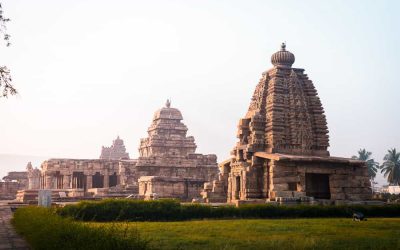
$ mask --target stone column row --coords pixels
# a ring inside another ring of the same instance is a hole
[[[37,188],[44,189],[60,189],[83,188],[86,186],[86,189],[89,189],[93,187],[93,175],[74,176],[72,175],[60,175],[56,176],[47,174],[42,174],[38,179],[39,184]],[[104,178],[104,188],[109,188],[109,178],[108,171],[105,171]]]

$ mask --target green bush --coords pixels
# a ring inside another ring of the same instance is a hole
[[[58,210],[58,213],[62,216],[69,216],[79,220],[88,221],[165,221],[174,220],[179,213],[181,208],[180,203],[174,200],[170,200],[144,201],[140,200],[118,199],[119,200],[111,199],[107,199],[100,201],[83,201],[73,205],[68,205],[63,208]]]
[[[178,201],[170,200],[145,201],[129,200],[113,200],[111,199],[98,202],[94,201],[89,202],[85,201],[74,205],[68,205],[58,210],[59,215],[71,217],[75,219],[86,221],[174,221],[179,220],[223,218],[312,218],[335,217],[351,217],[354,211],[362,212],[368,217],[400,217],[400,205],[353,205],[331,206],[309,205],[294,205],[290,206],[265,204],[251,205],[243,205],[239,207],[227,206],[214,207],[206,205],[195,204],[185,205],[181,205]]]
[[[54,210],[38,207],[27,207],[17,209],[12,220],[12,222],[18,233],[25,237],[25,238],[33,249],[124,249],[148,249],[148,242],[140,238],[138,231],[131,227],[126,226],[126,230],[122,230],[115,225],[109,226],[102,226],[94,227],[78,222],[76,222],[71,219],[63,218],[54,213]]]

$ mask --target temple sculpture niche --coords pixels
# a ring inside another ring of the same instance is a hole
[[[273,68],[263,73],[251,99],[250,105],[245,117],[239,120],[237,136],[239,140],[231,153],[233,157],[219,164],[220,174],[217,180],[206,184],[202,196],[208,201],[224,201],[232,202],[266,200],[301,200],[318,199],[340,201],[368,200],[371,196],[370,183],[365,162],[346,158],[330,157],[328,149],[329,139],[326,119],[321,102],[313,83],[302,69],[292,67],[296,57],[286,49],[286,45],[282,43],[281,50],[273,54],[271,58]]]

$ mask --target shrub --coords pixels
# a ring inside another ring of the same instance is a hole
[[[164,199],[166,200],[149,201],[122,199],[107,199],[100,201],[83,201],[73,205],[68,205],[63,208],[58,210],[58,213],[62,216],[69,216],[79,220],[88,221],[163,221],[174,220],[179,213],[181,208],[180,203],[174,200]]]
[[[118,227],[114,224],[111,226],[104,226],[92,227],[88,225],[58,216],[53,210],[39,207],[27,207],[17,209],[12,220],[12,222],[18,233],[24,236],[33,249],[123,249],[147,249],[148,242],[140,238],[138,231],[127,225],[125,230],[121,230],[120,226]]]
[[[178,201],[170,200],[145,201],[129,200],[113,200],[111,199],[98,202],[83,202],[73,205],[68,205],[58,210],[58,213],[63,216],[68,216],[78,220],[91,221],[171,221],[197,219],[242,218],[311,218],[334,217],[351,217],[354,211],[362,212],[368,217],[400,217],[400,205],[353,205],[331,206],[309,205],[294,205],[290,206],[266,204],[248,205],[243,205],[239,207],[227,206],[214,207],[200,204],[181,205]]]

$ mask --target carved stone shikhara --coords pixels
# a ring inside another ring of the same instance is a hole
[[[101,152],[100,159],[113,160],[126,159],[130,159],[129,157],[129,153],[126,152],[126,149],[123,141],[118,135],[117,139],[114,140],[112,146],[108,147],[104,147],[103,145]]]
[[[139,179],[139,195],[149,197],[155,194],[159,197],[179,198],[185,200],[200,196],[203,184],[208,181],[215,179],[218,173],[217,158],[215,154],[205,155],[199,154],[195,152],[197,147],[192,136],[187,136],[187,127],[182,122],[183,117],[179,110],[171,107],[169,99],[165,105],[166,106],[155,112],[152,123],[148,129],[148,138],[141,139],[139,149],[140,156],[135,167],[136,172],[129,175],[135,179]]]
[[[326,119],[322,105],[313,83],[304,73],[304,69],[291,68],[295,58],[293,54],[286,50],[286,45],[282,43],[281,50],[272,55],[271,60],[274,67],[263,74],[255,90],[248,110],[244,118],[239,120],[237,136],[239,140],[231,153],[232,158],[220,163],[220,175],[217,180],[206,184],[202,196],[208,201],[218,201],[227,200],[228,202],[243,201],[254,199],[287,200],[306,200],[310,198],[337,200],[365,200],[371,197],[370,183],[365,162],[344,158],[330,157],[328,149],[329,139]]]

